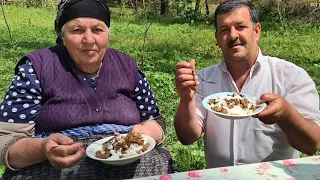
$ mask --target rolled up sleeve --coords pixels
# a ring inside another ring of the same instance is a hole
[[[8,162],[8,154],[10,149],[14,143],[23,138],[31,137],[34,135],[35,129],[35,124],[19,123],[14,123],[0,122],[0,152],[1,150],[0,159],[0,165],[3,165],[7,167],[12,170],[18,170],[11,167]]]

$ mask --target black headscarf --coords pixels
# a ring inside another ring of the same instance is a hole
[[[73,19],[81,17],[90,17],[98,19],[102,21],[109,27],[110,27],[110,11],[104,0],[62,0],[59,4],[58,6],[57,15],[55,22],[55,29],[57,36],[56,44],[60,44],[63,42],[60,36],[61,34],[61,29],[64,24]]]

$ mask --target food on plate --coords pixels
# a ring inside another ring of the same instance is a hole
[[[212,98],[208,100],[209,107],[213,110],[224,114],[237,115],[245,115],[253,113],[256,109],[260,108],[260,105],[255,105],[257,104],[253,101],[247,98],[243,95],[238,93],[232,93],[234,94],[229,94]]]
[[[95,154],[97,158],[112,160],[117,160],[123,158],[132,156],[140,154],[146,151],[150,145],[150,143],[144,140],[142,135],[138,133],[131,133],[131,132],[126,135],[123,135],[116,133],[112,139],[112,140],[102,144],[102,150],[97,151]]]

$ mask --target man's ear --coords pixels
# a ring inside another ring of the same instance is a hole
[[[261,25],[262,24],[259,23],[255,24],[254,28],[255,34],[255,36],[258,43],[261,35]]]

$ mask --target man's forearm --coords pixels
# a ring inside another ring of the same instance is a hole
[[[320,129],[319,125],[312,120],[308,120],[303,118],[294,108],[287,119],[279,123],[278,124],[283,131],[287,139],[291,146],[300,151],[309,155],[311,155],[315,153],[320,147]]]
[[[39,138],[25,138],[18,140],[10,149],[8,155],[8,162],[11,167],[19,169],[25,167],[44,161],[47,159],[45,155],[42,150],[41,145],[43,139]]]
[[[196,141],[200,138],[202,132],[202,128],[199,124],[197,119],[196,114],[195,100],[189,103],[190,102],[185,102],[180,100],[180,103],[177,110],[174,122],[175,129],[178,137],[181,143],[187,145],[191,144]]]

